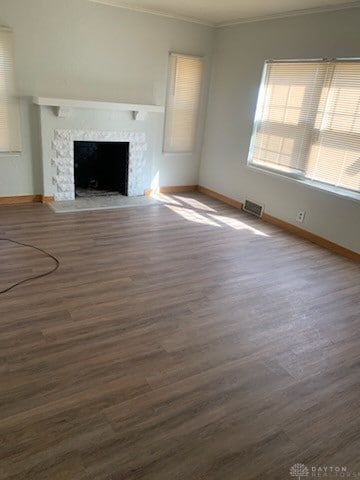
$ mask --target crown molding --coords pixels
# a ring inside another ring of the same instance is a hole
[[[214,23],[204,21],[195,17],[184,16],[156,10],[152,10],[148,9],[138,6],[134,6],[130,5],[125,2],[114,0],[89,0],[90,2],[110,6],[116,7],[127,10],[134,11],[142,13],[150,14],[183,21],[202,25],[212,27],[218,26]]]
[[[327,6],[296,10],[275,14],[260,16],[239,18],[232,21],[213,23],[205,21],[195,17],[179,15],[157,10],[148,9],[138,6],[134,6],[120,0],[89,0],[90,2],[119,8],[132,11],[160,16],[211,27],[219,28],[248,23],[286,18],[312,14],[329,12],[343,10],[360,7],[360,2],[359,0],[346,3],[339,5],[331,5]]]
[[[312,14],[321,13],[358,8],[360,7],[360,1],[355,1],[353,2],[345,3],[341,5],[335,5],[297,10],[275,14],[262,16],[244,18],[240,18],[236,20],[228,22],[222,22],[215,24],[215,28],[219,28],[247,23],[251,23],[255,22],[271,20],[305,15]]]

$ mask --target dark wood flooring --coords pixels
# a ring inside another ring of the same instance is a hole
[[[164,205],[55,215],[45,204],[0,206],[0,235],[42,247],[58,257],[62,265],[54,275],[38,280],[0,296],[0,480],[214,480],[289,479],[292,464],[343,466],[353,473],[360,470],[360,266],[216,201],[196,193],[166,196]],[[27,276],[45,271],[54,264],[38,252],[0,241],[0,289]]]

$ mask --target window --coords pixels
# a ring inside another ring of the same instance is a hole
[[[5,28],[0,28],[0,152],[18,152],[21,150],[19,113],[18,101],[15,95],[15,86],[13,62],[12,32]]]
[[[164,152],[174,153],[177,152],[191,152],[194,148],[196,128],[199,106],[201,83],[202,77],[203,61],[201,57],[174,54],[170,54],[170,60],[169,77],[167,99],[165,123],[164,146]]]
[[[315,185],[339,189],[343,192],[350,191],[360,193],[360,61],[350,60],[332,60],[330,61],[287,61],[267,62],[265,66],[264,79],[260,90],[252,140],[248,164],[308,181]]]

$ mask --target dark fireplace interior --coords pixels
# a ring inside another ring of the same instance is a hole
[[[129,150],[129,142],[104,142],[82,141],[74,141],[74,163],[75,191],[77,197],[85,196],[104,195],[128,195],[128,172]]]

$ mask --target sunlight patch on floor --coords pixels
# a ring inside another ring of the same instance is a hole
[[[175,206],[173,205],[167,205],[165,206],[185,219],[192,222],[202,224],[209,225],[221,228],[221,225],[215,222],[214,220],[210,219],[199,213],[187,208]]]
[[[189,196],[176,195],[172,194],[168,195],[161,193],[152,194],[152,197],[161,202],[168,208],[185,219],[195,223],[213,226],[218,228],[229,227],[235,230],[242,231],[248,231],[255,235],[266,237],[270,237],[271,236],[258,228],[253,227],[235,217],[244,216],[243,212],[238,212],[234,211],[234,217],[221,215],[217,213],[217,209],[207,205],[207,204]]]
[[[236,230],[246,230],[250,231],[256,235],[260,235],[262,236],[269,237],[269,235],[255,228],[250,226],[243,222],[237,219],[229,217],[222,216],[217,214],[209,214],[210,217],[219,222],[221,222]]]
[[[150,196],[153,198],[154,198],[159,201],[164,203],[165,204],[182,206],[183,205],[181,202],[177,201],[171,196],[166,195],[162,193],[157,193]]]
[[[195,209],[200,210],[211,212],[216,212],[216,210],[197,200],[192,198],[184,197],[175,195],[174,198],[186,204]]]

